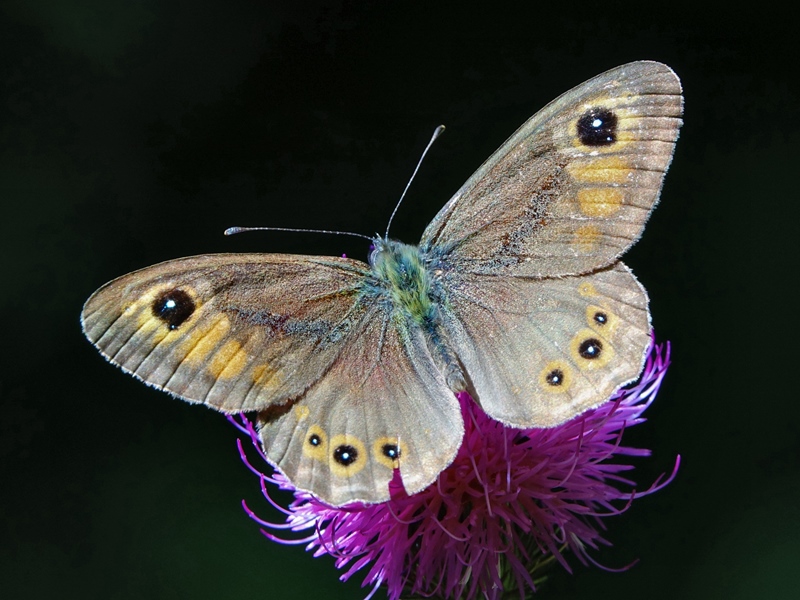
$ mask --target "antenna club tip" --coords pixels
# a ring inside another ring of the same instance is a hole
[[[224,231],[224,235],[228,236],[237,234],[241,231],[241,227],[229,227]]]

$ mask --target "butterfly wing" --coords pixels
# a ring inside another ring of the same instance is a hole
[[[555,426],[606,400],[616,389],[639,376],[650,340],[650,323],[646,293],[618,257],[637,240],[658,198],[681,123],[682,103],[680,81],[667,66],[653,62],[634,62],[601,74],[559,97],[525,123],[460,189],[425,230],[421,246],[439,275],[447,295],[441,311],[444,328],[465,371],[466,384],[489,415],[512,426]]]
[[[355,501],[378,502],[389,498],[388,484],[398,467],[408,492],[423,490],[454,458],[464,432],[458,403],[430,355],[419,329],[394,316],[391,303],[377,301],[367,265],[347,259],[269,254],[200,256],[170,261],[123,276],[102,287],[86,302],[81,320],[87,336],[108,360],[148,383],[191,402],[203,403],[224,412],[259,411],[260,434],[268,457],[283,470],[297,488],[306,490],[335,506]]]
[[[607,400],[616,389],[638,376],[650,341],[650,324],[646,294],[627,267],[619,262],[614,266],[589,275],[537,280],[530,278],[499,277],[453,272],[447,274],[448,310],[443,312],[444,326],[467,373],[470,390],[490,417],[516,427],[548,427],[557,425]]]
[[[409,325],[376,302],[362,322],[363,327],[348,338],[326,375],[312,386],[292,408],[279,415],[270,411],[260,414],[260,436],[268,457],[289,477],[294,486],[312,493],[332,505],[340,505],[355,501],[380,502],[390,499],[389,485],[395,469],[399,469],[405,491],[412,494],[426,488],[454,458],[463,436],[463,423],[457,400],[434,363],[419,327]]]
[[[643,61],[627,64],[600,75],[567,92],[533,116],[490,157],[441,210],[423,233],[421,247],[430,256],[440,257],[441,267],[491,275],[556,276],[584,273],[609,265],[637,240],[659,196],[662,180],[671,160],[681,121],[682,107],[681,85],[676,75],[664,64]]]
[[[131,273],[102,286],[85,304],[81,318],[85,334],[108,360],[149,384],[191,402],[203,403],[225,412],[260,410],[298,396],[322,376],[341,350],[341,340],[363,319],[365,311],[357,300],[369,269],[363,262],[329,257],[308,257],[273,254],[220,254],[172,260]]]

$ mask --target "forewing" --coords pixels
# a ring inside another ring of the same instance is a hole
[[[442,209],[423,234],[421,246],[428,255],[440,257],[442,266],[477,273],[540,276],[577,274],[608,266],[638,239],[660,193],[663,177],[670,163],[681,120],[682,100],[679,78],[666,66],[655,62],[634,62],[608,71],[567,92],[532,117],[487,160]]]
[[[295,487],[312,493],[331,505],[341,505],[356,501],[381,502],[390,499],[389,486],[395,468],[399,469],[405,489],[410,495],[427,487],[454,458],[463,436],[463,424],[458,401],[434,363],[419,328],[391,315],[390,308],[376,303],[362,322],[363,327],[348,337],[341,352],[325,375],[303,395],[282,410],[268,410],[259,416],[260,435],[268,458],[283,471]]]
[[[341,350],[342,341],[364,316],[365,308],[356,301],[369,270],[366,264],[347,259],[269,254],[223,254],[185,258],[162,263],[125,275],[103,286],[87,300],[81,317],[85,334],[107,359],[151,385],[191,402],[203,403],[225,412],[260,410],[297,396],[319,379]]]
[[[448,309],[443,312],[445,329],[466,372],[471,390],[486,412],[493,418],[517,427],[553,427],[607,400],[614,391],[639,376],[651,338],[647,294],[625,265],[618,263],[613,267],[585,276],[541,280],[510,277],[494,277],[470,274],[448,274]]]

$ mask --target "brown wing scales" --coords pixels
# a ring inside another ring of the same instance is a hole
[[[347,259],[259,255],[211,255],[170,261],[126,275],[102,287],[86,303],[82,317],[85,334],[109,360],[148,383],[191,402],[204,403],[227,412],[262,409],[298,395],[320,377],[339,352],[338,339],[364,315],[357,300],[361,286],[368,273],[367,266]]]
[[[485,162],[444,207],[423,234],[421,246],[427,251],[440,253],[444,267],[476,273],[540,277],[582,274],[610,265],[635,242],[659,196],[663,177],[671,160],[681,121],[682,99],[679,79],[667,66],[651,62],[639,62],[619,67],[592,79],[561,96],[531,118]]]

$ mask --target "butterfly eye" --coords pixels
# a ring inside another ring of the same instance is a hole
[[[168,325],[169,329],[174,330],[191,317],[196,308],[195,304],[189,294],[182,290],[178,289],[171,289],[163,292],[156,297],[153,301],[151,307],[153,315]]]
[[[579,119],[577,123],[577,132],[581,143],[587,146],[607,146],[613,144],[616,140],[618,120],[617,116],[610,110],[600,107],[593,107],[583,114]]]

